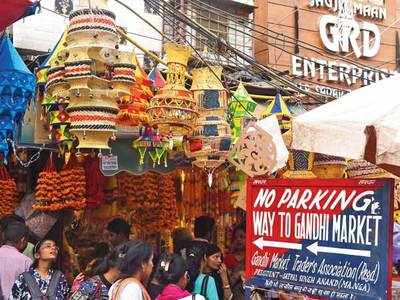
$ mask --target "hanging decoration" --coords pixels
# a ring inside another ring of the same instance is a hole
[[[122,97],[117,101],[119,108],[119,112],[117,118],[117,127],[119,134],[129,134],[135,136],[139,136],[139,125],[147,125],[149,122],[149,117],[146,111],[149,105],[149,101],[153,96],[151,89],[152,83],[148,78],[146,73],[140,65],[135,54],[133,54],[133,63],[136,67],[135,72],[135,76],[136,82],[132,85],[129,96]]]
[[[150,81],[152,82],[152,88],[157,91],[165,87],[166,83],[164,78],[161,73],[158,69],[156,65],[151,71],[148,76]]]
[[[75,135],[79,143],[77,148],[109,149],[108,141],[115,134],[117,115],[119,110],[116,101],[122,97],[129,96],[131,87],[134,82],[134,73],[135,67],[132,63],[132,54],[119,51],[119,38],[116,30],[115,15],[107,10],[106,1],[97,0],[80,2],[81,8],[72,12],[69,17],[69,25],[65,43],[67,47],[59,53],[60,62],[59,66],[48,69],[49,77],[47,85],[47,92],[51,97],[68,99],[68,106],[66,110],[70,118],[70,132]]]
[[[195,100],[199,109],[199,117],[194,131],[192,135],[188,137],[185,147],[185,152],[188,157],[194,157],[193,165],[194,165],[204,170],[209,174],[208,179],[209,186],[212,186],[212,174],[214,170],[224,163],[228,155],[231,145],[232,139],[229,125],[226,120],[226,110],[228,106],[228,92],[223,86],[221,80],[223,67],[212,66],[213,67],[200,68],[192,70],[193,80],[191,89]]]
[[[52,153],[51,153],[44,170],[40,172],[36,187],[36,191],[35,198],[36,202],[33,206],[34,210],[47,211],[56,211],[64,209],[64,205],[61,199],[61,194],[60,175],[57,171],[54,162]]]
[[[17,196],[18,196],[16,184],[14,180],[9,174],[4,164],[0,163],[0,193],[2,198],[0,202],[0,218],[2,218],[12,214],[17,204]]]
[[[6,160],[9,152],[7,138],[14,138],[17,127],[21,124],[23,117],[29,103],[34,96],[35,86],[35,77],[29,70],[16,50],[13,46],[8,36],[4,35],[0,41],[0,128],[0,153],[3,153],[4,160]]]
[[[275,97],[273,101],[267,106],[266,110],[262,113],[262,118],[265,118],[273,114],[274,115],[276,116],[279,122],[281,129],[282,133],[283,133],[290,129],[291,125],[291,120],[292,116],[287,106],[282,97],[280,92],[278,92]]]
[[[131,215],[131,219],[135,221],[135,228],[140,231],[143,235],[148,234],[160,233],[164,235],[167,231],[171,232],[178,224],[177,208],[174,181],[174,173],[162,175],[153,172],[149,172],[142,175],[132,175],[128,173],[122,173],[118,174],[118,193],[122,201],[126,201],[126,204],[129,209]]]
[[[198,116],[196,103],[193,99],[192,93],[185,88],[186,76],[186,71],[187,65],[191,52],[189,48],[185,46],[171,43],[166,43],[164,47],[167,57],[167,63],[168,69],[166,85],[158,91],[155,97],[150,101],[150,105],[147,111],[151,119],[151,124],[158,127],[160,134],[167,136],[171,134],[174,136],[184,136],[192,132]]]
[[[70,160],[63,167],[59,174],[60,178],[60,184],[61,200],[63,204],[63,208],[66,209],[80,210],[86,207],[86,175],[85,170],[75,155],[72,155]],[[95,172],[91,176],[95,177]]]
[[[87,199],[86,203],[88,208],[92,208],[97,207],[105,203],[105,199],[106,181],[106,177],[101,173],[100,168],[100,160],[97,156],[91,155],[86,158],[84,163],[86,182],[86,189]],[[111,180],[114,177],[110,177]],[[79,175],[82,176],[82,174]]]
[[[276,171],[277,165],[277,149],[272,135],[265,131],[254,123],[250,123],[243,131],[240,137],[234,145],[229,158],[230,162],[239,169],[251,177],[263,175],[269,175]]]
[[[146,155],[150,155],[149,156],[153,162],[153,167],[162,163],[167,167],[167,163],[168,151],[172,150],[173,146],[173,141],[172,136],[165,136],[161,135],[157,127],[152,127],[147,125],[140,128],[140,135],[138,139],[134,140],[132,144],[133,148],[137,150],[139,154],[139,164],[143,165],[145,162]]]
[[[249,119],[253,119],[252,114],[256,111],[257,104],[250,96],[243,84],[244,83],[240,83],[237,88],[232,97],[228,107],[228,112],[232,130],[233,142],[234,144],[238,140],[242,133],[242,128],[246,127],[246,123]]]

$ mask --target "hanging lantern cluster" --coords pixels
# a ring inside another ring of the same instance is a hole
[[[15,133],[17,128],[22,121],[23,117],[28,105],[34,94],[35,88],[35,77],[28,69],[9,39],[7,35],[3,35],[0,41],[0,121],[0,152],[4,154],[5,161],[9,152],[7,139],[15,137]]]
[[[191,133],[196,123],[198,115],[196,102],[194,100],[191,92],[185,88],[187,64],[191,54],[190,49],[185,46],[172,43],[166,43],[164,47],[167,57],[167,68],[168,66],[166,85],[158,91],[155,97],[153,97],[147,111],[151,119],[151,124],[157,126],[161,134],[166,135],[172,134],[174,136],[184,136]]]
[[[210,174],[218,167],[225,162],[232,144],[232,140],[230,127],[226,120],[226,112],[228,105],[228,93],[221,83],[222,72],[223,68],[221,67],[212,66],[212,67],[193,69],[193,81],[191,89],[193,92],[195,100],[199,109],[199,117],[193,134],[187,140],[185,150],[187,157],[195,157],[194,165],[205,170]]]
[[[115,15],[106,9],[105,1],[94,0],[86,3],[87,8],[81,8],[71,13],[69,17],[69,25],[64,49],[59,53],[60,65],[49,69],[49,76],[46,88],[51,97],[67,99],[68,103],[66,110],[70,118],[70,132],[75,135],[79,143],[78,148],[86,148],[109,149],[108,141],[116,133],[116,123],[118,111],[117,100],[130,94],[131,87],[135,80],[134,72],[135,67],[132,63],[132,54],[119,51],[119,38],[116,30]]]

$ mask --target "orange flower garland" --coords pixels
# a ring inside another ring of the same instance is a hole
[[[51,155],[45,169],[40,173],[36,189],[36,204],[34,205],[34,209],[45,211],[59,211],[65,209],[70,209],[79,210],[84,208],[86,204],[86,187],[85,172],[82,166],[79,165],[75,155],[71,156],[69,161],[63,168],[60,173],[57,172]]]
[[[126,173],[120,173],[118,176],[118,195],[121,196],[121,200],[125,200],[128,206],[131,210],[131,218],[135,228],[143,234],[163,233],[169,230],[172,231],[176,226],[178,221],[174,181],[174,175],[161,175],[152,172],[137,176]]]
[[[64,208],[69,208],[75,210],[80,210],[86,207],[86,180],[85,171],[83,167],[77,160],[76,156],[72,155],[69,161],[63,168],[60,173],[61,197],[64,203]]]
[[[34,209],[44,211],[56,211],[61,210],[65,207],[61,201],[60,184],[60,177],[55,167],[53,160],[52,154],[51,154],[45,168],[39,175],[36,188],[36,203],[33,207]]]
[[[15,207],[17,203],[17,191],[16,184],[13,178],[11,178],[4,164],[1,164],[0,169],[0,192],[1,196],[0,207],[0,218],[7,216],[12,214]]]

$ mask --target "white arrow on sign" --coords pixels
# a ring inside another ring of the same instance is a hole
[[[355,256],[371,257],[371,252],[368,250],[363,250],[351,249],[341,248],[331,247],[319,246],[318,241],[308,246],[307,249],[311,252],[316,255],[320,252],[326,253],[341,254]]]
[[[263,239],[263,237],[261,237],[256,240],[252,243],[260,249],[263,250],[264,247],[275,248],[294,249],[298,250],[302,250],[302,244],[292,243],[288,242],[268,241]]]

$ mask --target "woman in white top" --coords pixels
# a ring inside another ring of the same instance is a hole
[[[109,292],[109,299],[114,300],[151,300],[151,299],[145,287],[153,268],[153,252],[151,246],[141,241],[130,241],[119,247],[119,258],[121,259],[119,268],[125,277],[113,284]]]

